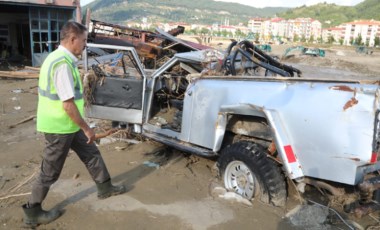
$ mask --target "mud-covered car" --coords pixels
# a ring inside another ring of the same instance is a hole
[[[378,185],[377,171],[380,167],[379,160],[379,84],[368,81],[298,78],[302,71],[272,59],[247,41],[239,43],[233,43],[224,55],[212,50],[178,53],[153,73],[147,74],[140,62],[137,54],[133,48],[91,44],[87,46],[123,51],[131,64],[123,64],[123,70],[117,75],[106,73],[90,58],[86,62],[95,72],[95,79],[86,80],[92,99],[87,111],[87,117],[106,119],[128,123],[133,130],[144,136],[180,150],[206,157],[215,157],[225,186],[228,190],[233,191],[248,199],[257,198],[268,203],[278,206],[284,205],[287,198],[287,178],[293,181],[299,191],[303,191],[305,184],[311,184],[335,195],[343,195],[338,185],[350,185],[358,188],[358,201],[348,205],[348,211],[363,215],[369,210],[374,209],[372,195]]]

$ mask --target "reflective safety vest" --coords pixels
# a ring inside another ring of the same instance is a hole
[[[82,117],[83,117],[84,111],[83,89],[78,68],[70,57],[64,51],[57,49],[46,58],[40,70],[38,90],[37,125],[37,131],[46,133],[65,134],[73,133],[79,131],[80,127],[74,123],[63,108],[63,103],[59,98],[54,85],[53,79],[56,68],[63,63],[69,64],[68,65],[71,70],[74,79],[74,101]]]

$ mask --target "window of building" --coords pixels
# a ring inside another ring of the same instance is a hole
[[[73,10],[67,9],[45,8],[31,8],[29,16],[30,16],[31,40],[31,48],[33,53],[32,57],[33,65],[40,65],[43,61],[47,54],[53,51],[58,47],[59,43],[59,35],[61,27],[69,20],[74,18]]]
[[[8,43],[9,39],[9,30],[8,25],[6,25],[0,24],[0,43],[4,43],[2,44]]]

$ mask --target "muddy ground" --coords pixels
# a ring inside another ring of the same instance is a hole
[[[338,216],[335,212],[323,206],[328,203],[327,199],[321,196],[312,188],[308,186],[302,202],[292,183],[288,183],[289,191],[288,203],[286,207],[277,208],[253,200],[251,204],[217,197],[212,193],[212,189],[221,184],[214,172],[214,161],[189,155],[163,146],[154,142],[138,139],[139,143],[129,143],[115,135],[114,142],[102,141],[99,147],[111,174],[114,183],[126,185],[129,191],[125,194],[104,200],[97,200],[95,186],[85,168],[75,153],[71,153],[68,157],[60,179],[52,188],[43,206],[47,209],[58,208],[66,210],[64,215],[51,224],[39,227],[39,229],[193,229],[198,230],[211,229],[353,229],[353,221],[367,229],[377,229],[379,213],[374,213],[359,220],[342,213]],[[0,229],[21,229],[23,215],[21,206],[26,200],[40,163],[44,141],[43,136],[35,131],[35,119],[11,128],[9,127],[24,119],[35,115],[37,102],[37,80],[15,80],[2,78],[0,82]],[[298,56],[285,61],[305,72],[303,77],[332,77],[346,79],[361,79],[380,80],[380,49],[371,55],[357,55],[353,48],[328,47],[325,58]],[[289,45],[273,46],[272,54],[280,56]],[[338,203],[334,209],[341,211]],[[346,224],[340,218],[351,221]],[[312,204],[315,200],[320,204]]]

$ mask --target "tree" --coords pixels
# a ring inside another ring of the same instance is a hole
[[[196,28],[193,29],[192,28],[189,32],[191,33],[189,34],[194,34],[194,35],[198,34],[198,32]]]
[[[254,38],[255,41],[259,41],[260,37],[260,34],[257,32],[256,31]]]
[[[295,42],[299,41],[299,36],[296,34],[294,34],[293,38],[293,42]]]
[[[245,34],[239,29],[238,28],[235,32],[235,37],[239,38],[246,37],[246,34]]]
[[[305,35],[302,35],[301,40],[301,42],[306,42],[306,38]]]
[[[360,33],[355,39],[355,44],[360,45],[362,45],[363,44],[362,39],[362,37]]]
[[[374,43],[375,47],[376,47],[380,45],[380,37],[375,37]]]
[[[314,35],[311,35],[309,39],[309,42],[312,43],[314,42]]]
[[[209,29],[203,27],[200,31],[201,34],[206,35],[209,33]]]
[[[235,37],[240,37],[241,33],[241,30],[239,29],[238,28],[235,32]]]
[[[328,44],[330,44],[334,43],[335,39],[331,34],[328,38]]]
[[[341,38],[339,40],[340,45],[343,45],[344,40]]]
[[[317,39],[318,43],[320,43],[320,45],[323,41],[322,35]]]
[[[227,31],[226,30],[222,30],[221,34],[223,37],[227,37]]]

